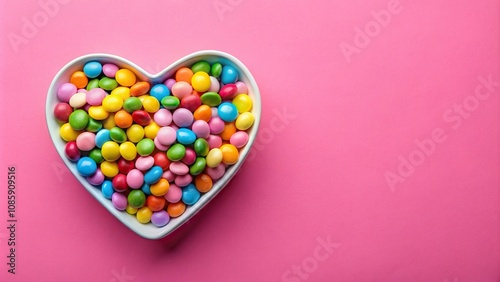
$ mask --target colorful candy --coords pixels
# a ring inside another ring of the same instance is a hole
[[[199,61],[190,66],[179,68],[172,77],[160,83],[143,82],[135,71],[112,64],[90,61],[70,75],[68,82],[62,84],[55,93],[59,100],[53,111],[54,117],[61,123],[60,136],[67,143],[64,149],[66,157],[76,164],[76,169],[90,184],[100,188],[103,197],[110,200],[115,208],[136,217],[139,222],[160,227],[167,225],[171,219],[181,216],[189,206],[195,205],[204,194],[209,192],[215,184],[226,173],[226,168],[238,162],[241,149],[248,143],[249,137],[247,132],[256,121],[252,112],[253,102],[246,84],[240,80],[237,69],[230,65]]]

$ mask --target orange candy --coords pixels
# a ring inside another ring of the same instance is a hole
[[[195,177],[195,186],[198,191],[202,193],[206,193],[206,192],[210,191],[213,185],[213,182],[210,176],[206,174],[200,174]]]
[[[146,94],[150,89],[150,85],[148,82],[142,81],[144,82],[138,82],[131,86],[130,91],[130,95],[136,97]]]
[[[114,114],[114,119],[116,126],[117,126],[124,129],[129,127],[132,125],[133,121],[132,115],[130,115],[127,111],[123,110],[120,110]]]
[[[170,186],[168,181],[166,179],[162,178],[159,181],[151,185],[150,188],[151,194],[152,194],[156,196],[164,196],[167,192]]]
[[[88,83],[88,79],[86,75],[85,75],[83,71],[76,71],[71,75],[70,82],[76,86],[78,88],[82,88],[86,87]]]
[[[168,213],[170,217],[174,218],[178,217],[183,214],[186,208],[186,205],[181,201],[180,201],[176,203],[172,203],[167,206],[167,213]]]
[[[193,71],[189,68],[185,67],[183,67],[178,70],[177,71],[175,75],[175,80],[178,81],[183,81],[187,82],[191,84],[191,79],[193,75]]]
[[[230,138],[237,130],[235,125],[234,122],[230,122],[232,123],[226,123],[224,127],[224,129],[220,134],[220,136],[222,139],[227,141],[231,139]]]
[[[209,121],[212,115],[212,111],[210,107],[207,105],[202,105],[196,109],[194,113],[194,119],[197,120],[203,120],[207,122]]]
[[[153,195],[149,195],[146,200],[146,204],[152,212],[153,211],[159,211],[163,209],[165,207],[166,201],[164,197],[158,197]]]
[[[231,144],[225,144],[221,146],[220,149],[222,151],[223,157],[222,162],[225,164],[230,165],[234,164],[238,161],[239,155],[238,149],[233,145]]]

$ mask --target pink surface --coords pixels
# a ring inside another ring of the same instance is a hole
[[[7,227],[7,166],[16,166],[16,275],[8,274],[9,230],[0,227],[0,281],[384,281],[498,281],[500,274],[499,207],[500,130],[499,125],[500,101],[499,2],[494,0],[441,2],[400,0],[354,1],[247,1],[243,0],[187,1],[129,1],[118,6],[115,1],[60,1],[42,0],[29,2],[0,1],[2,75],[0,79],[1,135],[0,159],[5,181],[0,190],[1,221]],[[260,86],[263,104],[261,127],[251,158],[222,193],[176,235],[157,241],[143,240],[116,220],[77,183],[54,150],[44,122],[45,94],[53,77],[69,60],[88,53],[105,52],[124,57],[155,73],[186,54],[202,49],[217,49],[236,56],[249,67]],[[44,12],[44,3],[52,3]]]

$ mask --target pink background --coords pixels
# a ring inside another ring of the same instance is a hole
[[[50,16],[37,1],[2,1],[1,6],[0,89],[1,139],[0,156],[4,179],[0,193],[0,280],[39,281],[303,281],[500,281],[499,203],[500,147],[500,86],[482,87],[478,76],[500,82],[500,3],[493,0],[423,1],[397,0],[285,1],[216,0],[212,1],[128,1],[118,6],[117,1],[66,1],[51,7]],[[154,74],[185,54],[204,49],[217,49],[236,56],[249,67],[260,86],[263,104],[263,117],[253,156],[218,197],[176,235],[157,241],[143,240],[114,218],[79,185],[62,163],[49,138],[44,119],[45,94],[53,77],[69,60],[88,53],[104,52],[126,57]],[[9,164],[17,167],[17,275],[7,274],[8,239],[6,201],[6,177]],[[446,138],[427,156],[420,152],[414,141],[432,138],[434,130],[441,130]],[[404,171],[392,188],[385,179],[387,174],[397,175],[401,157],[418,163],[411,172]],[[375,24],[372,12],[397,7],[385,27]],[[356,28],[369,28],[369,43],[357,37]],[[340,47],[343,42],[359,49],[346,57]],[[24,19],[40,26],[23,35]],[[463,117],[454,112],[454,104],[467,106]],[[8,41],[14,34],[25,39],[17,45]],[[334,247],[327,252],[319,241],[331,241]],[[475,88],[488,97],[483,100],[474,99]]]

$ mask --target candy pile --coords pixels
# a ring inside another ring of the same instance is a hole
[[[197,62],[190,67],[179,68],[173,77],[153,86],[147,81],[140,81],[132,70],[112,64],[92,61],[85,64],[82,69],[72,73],[69,82],[62,84],[57,91],[59,102],[54,109],[54,117],[61,122],[60,136],[66,142],[65,153],[68,159],[75,163],[78,173],[85,177],[89,183],[100,188],[104,197],[111,200],[114,207],[135,216],[140,223],[151,223],[158,227],[165,226],[170,220],[183,214],[188,206],[195,204],[224,174],[227,167],[236,163],[239,158],[239,149],[245,146],[249,138],[247,131],[253,124],[255,119],[251,111],[253,103],[245,83],[238,80],[238,72],[234,67],[218,63],[210,64],[204,61]]]

